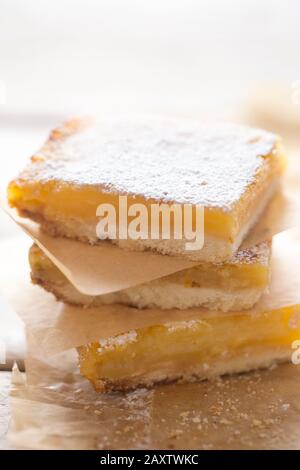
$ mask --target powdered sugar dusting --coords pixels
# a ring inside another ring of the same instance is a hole
[[[272,241],[266,241],[258,244],[252,247],[246,249],[242,249],[238,250],[230,261],[230,264],[256,264],[256,263],[264,265],[268,265],[270,260],[271,254],[271,249]]]
[[[133,330],[126,333],[113,337],[99,341],[99,345],[98,352],[100,353],[104,351],[105,350],[112,350],[119,346],[123,346],[127,344],[132,343],[136,341],[137,335],[136,331]]]
[[[167,329],[168,327],[168,332],[172,333],[173,332],[180,330],[189,329],[194,327],[200,323],[202,322],[199,320],[191,320],[189,321],[180,321],[166,324]]]
[[[146,122],[120,121],[110,121],[64,138],[48,142],[21,177],[42,182],[55,180],[58,184],[56,190],[66,183],[77,185],[97,185],[102,190],[119,194],[138,195],[143,197],[168,202],[199,204],[209,207],[216,207],[228,211],[240,198],[250,184],[254,182],[256,173],[266,162],[265,156],[272,154],[277,139],[273,134],[257,129],[244,126],[228,124],[204,125],[188,121],[162,121],[151,119]]]

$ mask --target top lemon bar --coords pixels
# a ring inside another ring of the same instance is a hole
[[[119,196],[127,196],[127,206],[138,203],[148,207],[152,204],[159,203],[183,205],[188,203],[193,209],[200,206],[204,209],[204,246],[197,250],[186,250],[186,238],[178,239],[174,236],[169,239],[112,239],[122,248],[137,250],[148,249],[168,255],[177,255],[197,261],[224,262],[232,257],[251,228],[256,222],[279,185],[285,162],[279,138],[274,134],[250,127],[225,123],[212,125],[189,121],[151,119],[136,121],[129,119],[111,119],[96,123],[84,118],[71,119],[52,132],[43,147],[33,156],[25,169],[8,185],[8,199],[11,206],[17,208],[20,214],[38,221],[44,230],[55,236],[64,236],[92,243],[99,242],[97,209],[100,204],[111,204],[119,211]]]

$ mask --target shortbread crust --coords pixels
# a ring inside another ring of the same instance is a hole
[[[80,293],[42,251],[35,245],[31,246],[29,258],[31,267],[31,275],[33,282],[42,286],[47,290],[51,292],[60,300],[73,304],[88,307],[95,307],[105,304],[119,303],[139,308],[184,309],[201,306],[210,309],[225,311],[252,308],[269,286],[270,270],[271,242],[263,242],[258,245],[249,249],[240,250],[228,263],[220,263],[216,265],[207,263],[152,281],[117,292],[98,296],[91,296]]]

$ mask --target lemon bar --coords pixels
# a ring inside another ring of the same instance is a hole
[[[254,369],[267,367],[289,360],[292,354],[292,343],[300,337],[300,327],[294,325],[294,315],[299,315],[299,307],[292,306],[256,315],[238,313],[215,316],[204,314],[202,319],[171,323],[132,330],[121,335],[78,347],[80,371],[90,381],[98,392],[114,390],[128,390],[140,387],[151,387],[159,383],[208,379],[222,375],[248,371]]]
[[[27,167],[8,187],[8,199],[11,206],[17,208],[20,214],[38,221],[44,230],[52,235],[69,237],[93,244],[99,242],[97,209],[100,204],[110,204],[120,212],[119,196],[126,196],[128,208],[135,204],[141,204],[149,210],[151,205],[164,203],[169,207],[175,204],[182,208],[187,204],[191,207],[194,215],[197,207],[204,208],[204,245],[201,249],[187,250],[185,233],[180,240],[174,236],[174,221],[171,219],[171,236],[158,239],[151,237],[137,239],[107,236],[122,248],[133,250],[150,250],[164,254],[184,257],[199,262],[221,262],[229,260],[237,250],[250,229],[256,222],[279,185],[285,162],[279,139],[274,135],[259,129],[230,124],[203,124],[191,121],[161,120],[152,118],[142,121],[114,119],[95,125],[84,119],[71,120],[52,132],[46,143],[31,159]],[[118,216],[115,223],[117,234],[120,228]]]
[[[201,306],[210,309],[215,309],[224,311],[245,309],[253,306],[268,287],[270,275],[271,242],[263,242],[251,248],[238,251],[229,262],[216,264],[204,263],[192,268],[178,272],[168,276],[120,291],[98,296],[91,296],[80,293],[68,280],[64,275],[51,261],[37,245],[32,246],[29,253],[29,258],[31,269],[31,277],[33,282],[42,286],[47,290],[55,294],[58,299],[76,305],[95,307],[105,304],[118,303],[143,308],[151,308],[170,309],[175,308],[184,309]]]

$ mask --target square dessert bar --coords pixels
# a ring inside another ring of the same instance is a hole
[[[190,381],[214,378],[222,375],[248,371],[254,369],[268,367],[278,363],[290,360],[293,341],[299,338],[300,331],[299,324],[295,327],[293,323],[299,312],[299,307],[291,306],[254,315],[245,313],[213,314],[204,311],[201,320],[178,321],[136,329],[117,336],[93,342],[78,348],[80,371],[99,392],[114,390],[128,390],[140,387],[151,387],[156,384],[178,381]]]
[[[58,300],[62,300],[68,303],[85,307],[96,307],[106,304],[112,304],[116,303],[133,306],[138,308],[185,309],[195,307],[205,307],[209,309],[220,310],[224,312],[249,308],[253,306],[267,289],[269,285],[270,274],[271,242],[263,242],[251,248],[238,251],[228,263],[203,263],[191,268],[145,283],[119,291],[103,295],[93,296],[83,294],[75,288],[39,247],[33,245],[30,250],[29,257],[32,281],[55,295]]]
[[[108,120],[96,125],[84,119],[69,120],[60,128],[53,131],[44,146],[32,158],[26,169],[8,185],[8,198],[11,206],[17,208],[20,214],[39,222],[44,230],[53,235],[69,237],[93,244],[99,242],[96,230],[98,219],[96,215],[97,207],[103,203],[110,203],[118,210],[119,196],[127,196],[128,206],[134,203],[141,203],[148,207],[153,203],[180,204],[190,204],[194,209],[198,206],[204,207],[204,245],[202,249],[186,251],[186,238],[125,240],[117,239],[111,240],[121,247],[133,250],[150,250],[169,255],[178,255],[195,261],[220,262],[230,259],[259,217],[279,185],[284,166],[284,159],[279,140],[275,135],[262,130],[239,125],[225,124],[208,125],[190,121],[160,120],[152,118],[146,121],[118,120]]]

